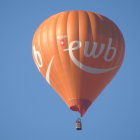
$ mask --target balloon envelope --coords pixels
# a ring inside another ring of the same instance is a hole
[[[103,16],[96,13],[91,12],[87,11],[66,11],[52,16],[44,21],[37,30],[34,35],[32,44],[33,48],[32,52],[34,61],[42,75],[61,97],[71,110],[80,112],[81,116],[83,116],[88,108],[91,104],[106,86],[114,76],[119,69],[122,63],[124,55],[124,40],[122,35],[120,31],[116,25],[110,20]]]

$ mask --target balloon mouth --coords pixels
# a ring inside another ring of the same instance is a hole
[[[79,108],[75,105],[76,106],[72,106],[69,108],[73,111],[79,111]]]
[[[86,99],[71,99],[69,102],[70,108],[72,111],[76,111],[80,113],[80,114],[82,118],[91,104],[91,101],[90,101]]]

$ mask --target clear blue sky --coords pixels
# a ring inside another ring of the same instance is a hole
[[[139,0],[58,0],[6,0],[0,0],[0,78],[0,140],[66,140],[78,139],[83,140],[140,140],[140,4]],[[39,73],[33,61],[31,53],[32,45],[32,38],[35,31],[42,21],[54,14],[66,10],[86,10],[99,13],[113,20],[120,28],[124,36],[126,44],[126,51],[123,65],[117,75],[92,105],[87,112],[83,119],[83,131],[77,132],[75,129],[75,121],[77,114],[70,111],[61,99],[47,83]]]

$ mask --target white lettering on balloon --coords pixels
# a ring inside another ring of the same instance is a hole
[[[98,43],[97,42],[93,42],[93,46],[91,51],[88,55],[89,41],[87,41],[85,42],[84,55],[85,57],[89,57],[92,56],[94,58],[98,58],[102,53],[104,49],[105,45],[106,44],[101,44],[101,49],[100,49],[98,54],[96,54],[96,50],[98,46]]]
[[[84,71],[88,72],[89,73],[95,74],[99,74],[111,71],[119,67],[120,66],[116,66],[109,68],[104,69],[87,66],[82,63],[74,56],[73,51],[80,49],[82,46],[82,42],[76,40],[71,42],[70,43],[67,49],[64,49],[64,51],[68,51],[69,53],[70,58],[75,65]],[[98,45],[98,43],[97,42],[93,42],[93,44],[92,48],[90,52],[88,52],[89,46],[89,41],[85,41],[84,52],[84,56],[87,57],[94,57],[92,58],[96,59],[101,56],[105,48],[105,44],[103,43],[102,42],[101,47],[97,54],[97,52],[96,52]],[[117,50],[116,48],[112,46],[112,38],[109,38],[109,41],[106,52],[105,51],[104,59],[106,62],[110,62],[115,58]],[[40,52],[36,50],[35,46],[33,46],[33,52],[34,56],[38,69],[42,67],[43,65],[43,61]],[[53,56],[49,63],[46,73],[46,79],[49,84],[50,84],[50,75],[51,67],[53,62],[54,56]],[[67,38],[67,36],[60,36],[56,38],[58,39]],[[113,52],[112,55],[112,56],[109,57],[109,54],[111,50]]]
[[[87,66],[83,64],[78,60],[76,58],[73,53],[74,50],[77,50],[81,48],[82,44],[80,41],[73,41],[69,44],[69,48],[68,49],[64,49],[64,51],[68,51],[69,53],[70,58],[76,66],[85,71],[93,74],[99,74],[111,71],[117,68],[118,67],[120,66],[116,66],[109,68],[103,69],[99,68],[95,68]],[[105,44],[101,44],[101,47],[99,53],[95,55],[95,52],[97,48],[98,44],[99,43],[95,42],[93,43],[93,47],[90,53],[88,55],[87,51],[89,46],[89,42],[86,42],[85,45],[84,49],[84,53],[85,57],[89,57],[92,56],[94,58],[98,58],[102,53],[105,47]],[[116,54],[116,48],[115,48],[111,46],[112,40],[112,38],[109,38],[109,41],[107,50],[105,54],[104,59],[105,61],[109,62],[113,60]],[[114,52],[112,56],[113,57],[108,58],[109,52],[112,50]]]
[[[42,57],[41,56],[40,52],[36,50],[35,46],[33,46],[33,52],[35,60],[37,64],[38,69],[42,67],[43,65]]]
[[[49,84],[50,84],[50,73],[52,64],[54,57],[55,56],[53,56],[50,61],[46,72],[46,79]]]
[[[109,62],[113,60],[116,55],[117,50],[116,49],[115,47],[111,46],[112,42],[112,38],[109,38],[109,42],[108,45],[107,50],[104,57],[105,61]],[[112,57],[108,58],[109,53],[112,49],[113,53]]]

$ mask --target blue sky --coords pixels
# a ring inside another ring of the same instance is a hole
[[[20,0],[4,1],[0,0],[0,65],[1,63],[0,72],[0,140],[57,140],[55,139],[64,140],[69,140],[73,139],[88,140],[125,140],[123,139],[132,140],[140,140],[140,68],[140,27],[139,29],[140,21],[140,2],[137,0],[75,0],[68,1],[64,0],[28,0],[18,1]],[[69,110],[65,104],[43,78],[38,71],[33,61],[31,53],[32,47],[32,38],[35,31],[42,21],[52,15],[65,10],[86,10],[99,13],[113,20],[119,27],[124,35],[126,46],[125,58],[122,67],[116,76],[92,105],[82,119],[83,125],[83,131],[77,132],[75,129],[75,120],[78,115],[75,113]]]

